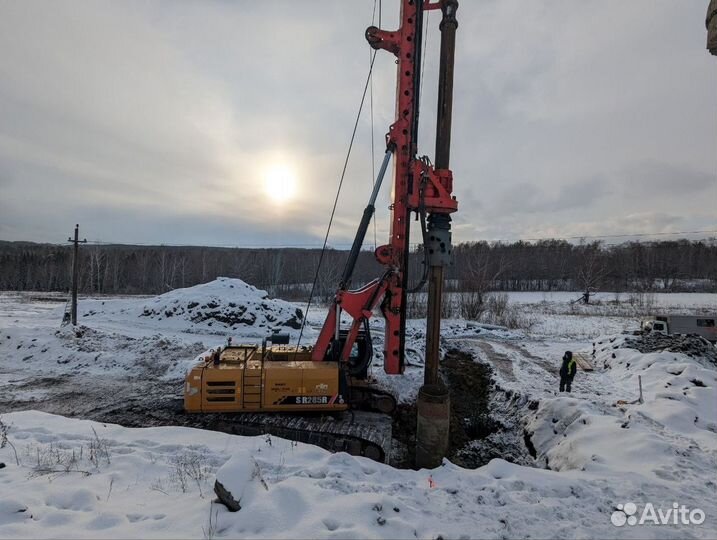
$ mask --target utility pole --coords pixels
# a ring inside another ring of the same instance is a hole
[[[87,239],[79,240],[79,226],[77,223],[74,230],[74,240],[71,236],[67,241],[74,244],[72,268],[72,287],[71,310],[71,324],[76,327],[77,323],[77,304],[78,286],[79,264],[79,243],[87,243]]]

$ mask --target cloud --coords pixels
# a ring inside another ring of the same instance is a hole
[[[647,198],[663,198],[667,196],[690,194],[697,194],[707,191],[714,190],[717,179],[717,175],[697,170],[689,166],[662,162],[645,162],[633,164],[618,175],[625,192],[631,196]]]
[[[584,180],[572,181],[559,186],[555,189],[541,189],[540,184],[524,182],[510,184],[497,200],[498,204],[492,207],[488,215],[499,215],[504,213],[515,214],[552,214],[564,211],[594,207],[608,191],[608,186],[605,180],[597,177]]]
[[[53,2],[51,6],[14,0],[0,3],[0,238],[59,242],[78,220],[90,237],[115,241],[217,244],[321,244],[328,220],[370,58],[362,33],[370,21],[373,3],[299,2],[273,0],[269,2]],[[605,234],[636,226],[639,230],[715,225],[710,201],[717,199],[717,102],[714,98],[717,77],[712,58],[703,50],[704,5],[645,0],[619,4],[596,2],[532,3],[493,0],[460,4],[452,159],[460,212],[453,218],[456,241],[552,235]],[[366,103],[329,242],[343,244],[351,240],[372,186],[370,103]],[[418,153],[433,155],[438,51],[437,14],[429,15]],[[391,56],[381,51],[376,60],[373,87],[376,162],[383,153],[383,134],[393,119],[395,66]],[[290,162],[301,182],[297,198],[284,206],[274,206],[263,190],[263,176],[268,166]],[[377,204],[377,242],[385,242],[389,233],[390,174]],[[391,28],[397,20],[396,5],[384,2],[384,27]]]

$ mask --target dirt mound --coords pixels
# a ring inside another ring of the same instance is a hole
[[[709,360],[713,365],[717,365],[717,348],[702,337],[694,335],[667,335],[655,333],[626,338],[622,345],[623,348],[629,348],[638,350],[643,353],[667,351],[671,352],[682,353],[694,358],[699,357]]]
[[[236,329],[240,327],[261,327],[274,328],[279,327],[300,329],[303,318],[302,311],[286,301],[269,298],[267,293],[248,284],[239,279],[219,278],[211,282],[184,289],[177,289],[157,297],[145,305],[140,316],[158,320],[176,319],[188,321],[196,325]]]

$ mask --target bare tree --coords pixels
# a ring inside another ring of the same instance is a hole
[[[472,300],[481,301],[488,290],[579,290],[591,294],[598,289],[624,292],[653,290],[656,286],[675,291],[685,290],[710,292],[717,291],[717,240],[632,242],[609,247],[597,243],[576,245],[557,240],[509,243],[465,243],[454,246],[455,265],[447,270],[447,286],[454,291],[466,290],[476,292]],[[302,296],[313,281],[320,250],[291,248],[271,249],[212,248],[198,247],[97,245],[80,251],[79,288],[82,293],[156,294],[178,286],[190,286],[215,279],[219,275],[238,278],[276,294]],[[23,290],[67,291],[71,283],[72,248],[58,245],[0,241],[0,290]],[[346,251],[328,249],[318,277],[318,294],[325,297],[333,295],[345,262]],[[353,286],[359,286],[382,274],[381,268],[370,251],[360,252],[353,276]],[[422,254],[419,250],[411,254],[410,286],[420,282]]]
[[[318,254],[314,257],[316,272],[316,283],[315,298],[320,302],[327,304],[332,301],[337,290],[341,278],[342,270],[339,254],[334,249],[327,249],[321,266],[318,266],[320,257]]]
[[[504,256],[500,254],[494,257],[487,243],[479,243],[471,246],[473,249],[466,250],[462,263],[463,273],[463,287],[464,289],[477,294],[477,300],[478,304],[483,305],[485,293],[494,288],[497,281],[506,269],[506,264]]]
[[[601,257],[601,242],[594,242],[589,244],[580,244],[579,259],[576,278],[579,285],[584,292],[582,299],[584,303],[589,304],[591,293],[595,291],[606,272],[606,268]]]

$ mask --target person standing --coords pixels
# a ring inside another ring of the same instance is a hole
[[[566,351],[562,359],[562,364],[559,372],[560,376],[560,387],[559,385],[560,392],[566,391],[571,393],[571,385],[577,369],[576,361],[574,359],[571,351]]]

